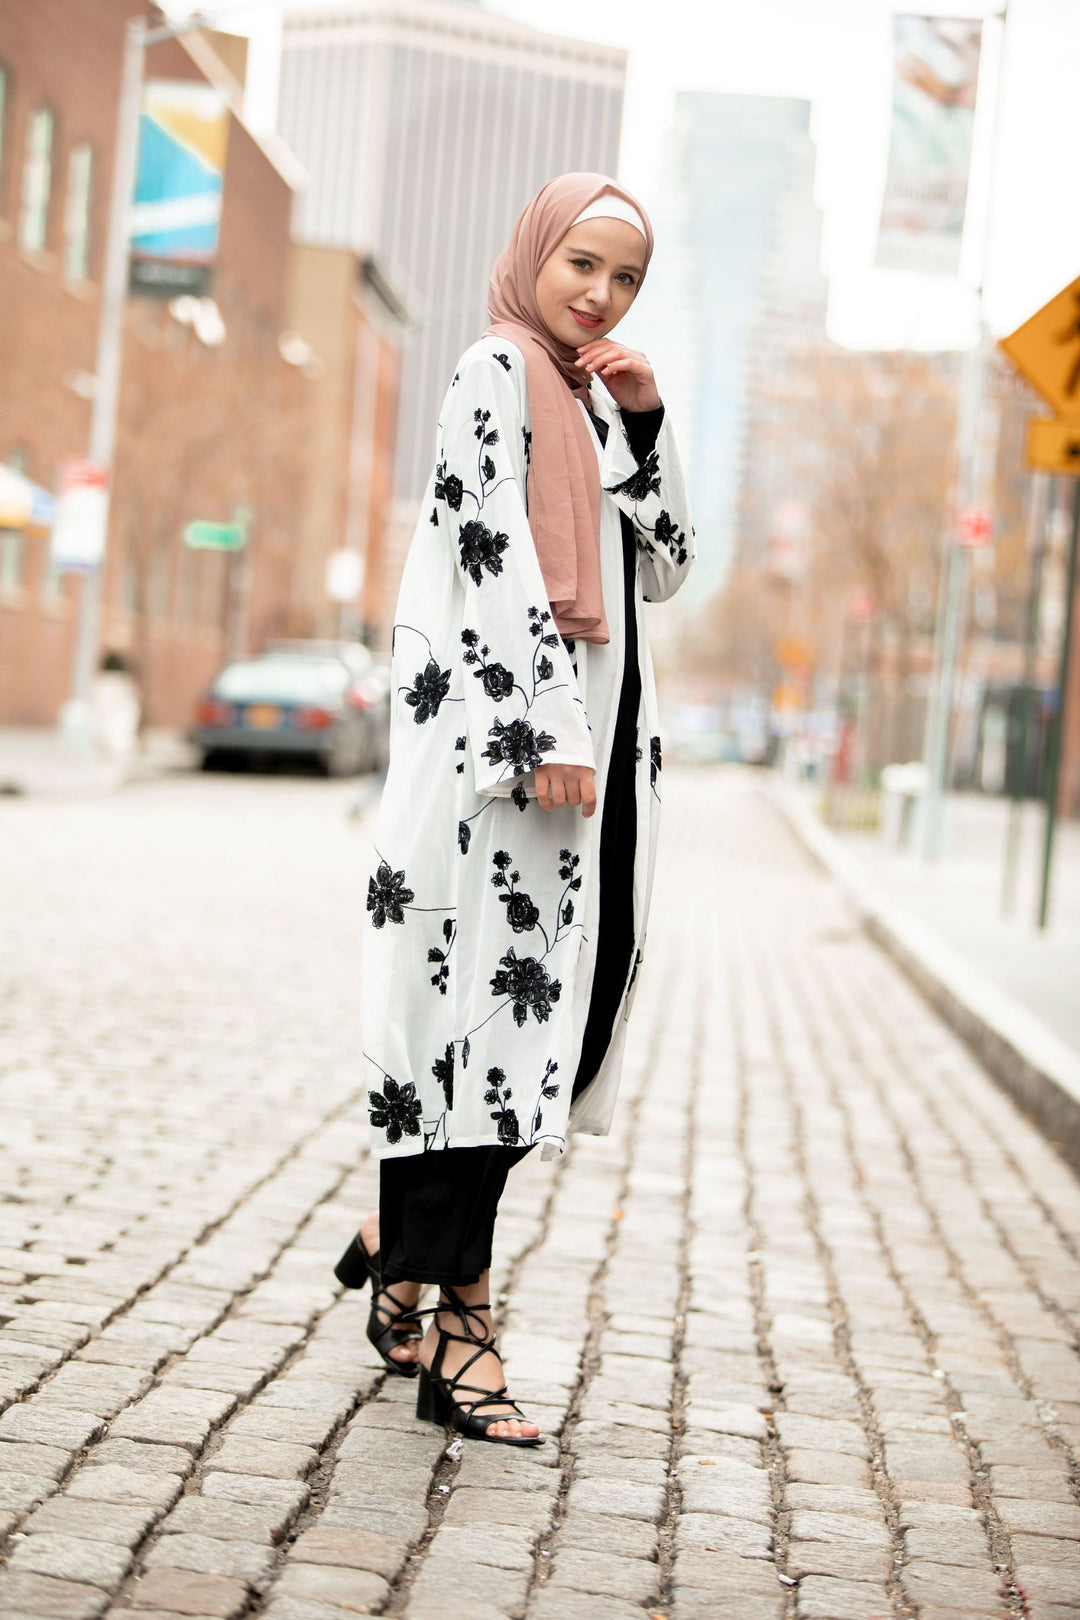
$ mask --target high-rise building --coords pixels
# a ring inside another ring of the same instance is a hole
[[[687,465],[700,555],[681,598],[688,607],[702,603],[722,585],[738,543],[740,488],[754,455],[747,441],[748,414],[754,389],[791,342],[824,341],[827,287],[820,269],[821,220],[813,198],[815,150],[809,133],[809,103],[795,98],[706,92],[679,93],[653,208],[659,247],[645,306],[635,332],[649,351],[676,419]]]
[[[414,321],[404,347],[396,493],[414,509],[431,468],[437,410],[458,356],[484,328],[488,273],[525,201],[548,179],[566,170],[614,171],[617,164],[627,55],[619,49],[548,34],[457,0],[340,0],[287,13],[282,34],[278,130],[310,176],[295,226],[305,241],[375,252],[403,293]]]

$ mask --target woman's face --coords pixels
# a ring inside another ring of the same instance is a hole
[[[630,309],[642,277],[646,244],[640,232],[626,221],[610,218],[592,218],[572,227],[540,269],[536,284],[537,305],[545,324],[556,339],[573,348],[607,335]]]

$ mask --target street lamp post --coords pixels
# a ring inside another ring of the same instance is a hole
[[[202,25],[198,14],[179,25],[164,25],[149,31],[144,16],[130,17],[125,26],[125,40],[108,219],[88,452],[89,460],[105,473],[106,504],[103,518],[105,537],[99,562],[84,575],[70,695],[61,712],[61,730],[74,746],[87,752],[91,745],[91,690],[99,643],[108,525],[108,510],[114,464],[122,357],[124,312],[128,287],[130,207],[136,178],[141,102],[146,48]]]

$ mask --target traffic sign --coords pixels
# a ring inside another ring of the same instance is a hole
[[[1057,418],[1034,418],[1028,424],[1027,459],[1031,467],[1059,475],[1080,477],[1080,421],[1068,421]]]
[[[57,499],[50,547],[52,563],[59,571],[90,572],[99,567],[104,555],[108,516],[108,479],[104,468],[90,461],[68,461],[61,467],[59,495]]]
[[[1000,340],[1000,346],[1024,377],[1061,417],[1080,419],[1080,278],[1077,278],[1048,302],[1013,333]]]
[[[226,551],[239,551],[245,546],[247,535],[247,524],[242,522],[218,523],[202,520],[194,520],[186,526],[183,533],[185,544],[191,549],[210,549]]]
[[[958,512],[956,522],[956,539],[958,544],[966,548],[974,549],[989,543],[993,536],[994,516],[992,509],[983,507],[964,507]]]

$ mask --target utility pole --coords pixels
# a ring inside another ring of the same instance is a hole
[[[1054,839],[1056,826],[1061,756],[1063,745],[1074,618],[1078,556],[1080,548],[1080,479],[1073,484],[1073,503],[1071,532],[1065,581],[1065,620],[1062,637],[1057,687],[1057,700],[1050,731],[1046,778],[1046,808],[1037,923],[1040,930],[1045,930],[1048,922]]]
[[[87,459],[105,473],[104,537],[100,561],[83,578],[70,698],[61,711],[60,729],[75,748],[88,752],[92,744],[90,699],[99,643],[110,500],[114,467],[122,358],[124,313],[128,288],[130,211],[136,176],[145,56],[148,46],[203,26],[198,14],[183,23],[149,30],[144,16],[131,17],[125,25],[125,39],[106,239],[94,385]]]
[[[921,842],[924,860],[939,860],[945,841],[945,799],[948,792],[953,700],[957,658],[962,631],[970,564],[968,549],[960,540],[957,522],[962,511],[975,505],[982,480],[979,443],[989,345],[983,310],[994,180],[1000,129],[1008,5],[1006,0],[997,16],[1001,24],[993,97],[994,107],[989,173],[986,180],[986,209],[976,289],[978,328],[977,342],[963,354],[957,432],[957,471],[956,494],[946,548],[944,581],[940,596],[924,750],[927,778],[922,817]]]

